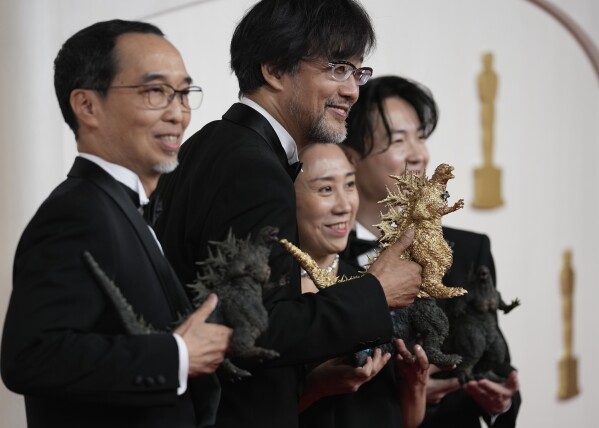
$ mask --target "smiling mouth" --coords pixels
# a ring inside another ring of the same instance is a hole
[[[338,232],[342,232],[347,231],[349,227],[349,223],[347,222],[338,222],[340,223],[336,223],[327,225],[325,225],[329,228],[333,230]]]
[[[338,104],[330,103],[326,103],[326,108],[332,110],[337,114],[344,117],[345,119],[348,115],[351,107],[351,105]]]
[[[161,146],[167,151],[172,152],[177,152],[180,146],[179,141],[179,136],[171,134],[167,134],[163,135],[158,135],[157,137],[159,141]]]

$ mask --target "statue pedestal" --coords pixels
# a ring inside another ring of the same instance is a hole
[[[486,209],[499,207],[503,205],[503,201],[501,195],[501,171],[498,167],[492,166],[484,166],[474,169],[475,187],[474,198],[472,204],[473,207]]]
[[[562,400],[571,398],[579,394],[579,391],[577,383],[577,361],[575,357],[571,356],[563,356],[559,362],[559,382],[558,399]]]

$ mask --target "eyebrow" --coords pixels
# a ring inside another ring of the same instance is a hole
[[[334,177],[330,176],[323,176],[321,177],[317,177],[309,181],[311,183],[319,181],[333,181],[334,179]],[[355,171],[352,171],[345,174],[344,178],[351,177],[356,175]]]
[[[408,131],[404,129],[391,129],[390,132],[391,135],[398,134],[406,134]],[[424,130],[424,126],[420,126],[417,130],[417,132],[423,132]]]
[[[160,73],[145,73],[143,77],[143,82],[145,83],[150,82],[155,80],[159,80],[166,81],[167,79],[165,75]],[[184,79],[184,83],[190,84],[194,81],[193,80],[190,76],[186,76]]]

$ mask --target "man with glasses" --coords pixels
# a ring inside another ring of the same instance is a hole
[[[207,258],[209,241],[223,241],[231,230],[236,237],[256,236],[264,226],[277,226],[279,236],[297,244],[296,208],[293,181],[300,169],[294,163],[298,161],[298,150],[312,142],[339,143],[345,139],[347,114],[358,96],[358,87],[368,80],[373,70],[362,66],[363,58],[374,44],[375,37],[368,15],[355,0],[263,0],[252,7],[236,28],[231,43],[231,64],[240,85],[240,102],[233,105],[220,120],[207,125],[184,144],[179,157],[180,165],[175,172],[161,179],[157,191],[163,206],[156,229],[166,254],[184,284],[196,278],[196,262]],[[252,376],[233,383],[221,381],[223,391],[216,423],[217,427],[293,428],[298,426],[298,396],[305,363],[349,353],[391,339],[392,330],[388,307],[402,307],[412,303],[421,282],[419,265],[399,259],[399,255],[411,241],[409,234],[375,262],[364,277],[312,294],[301,295],[299,268],[280,246],[274,246],[270,256],[271,279],[282,285],[262,297],[269,314],[269,328],[258,340],[258,345],[280,352],[279,358],[251,367]],[[332,223],[328,233],[336,233]]]
[[[195,427],[212,425],[220,391],[214,372],[223,359],[232,332],[229,328],[204,322],[216,306],[217,297],[212,296],[194,313],[186,293],[167,262],[156,239],[138,210],[154,189],[161,173],[170,172],[177,166],[177,154],[191,111],[201,103],[201,89],[192,85],[180,54],[157,27],[146,23],[115,20],[95,24],[80,31],[66,41],[55,60],[55,90],[65,120],[75,134],[79,154],[67,178],[47,198],[24,231],[15,255],[14,286],[4,326],[1,360],[2,377],[8,388],[25,396],[28,427],[128,427]],[[191,314],[181,326],[181,316]]]

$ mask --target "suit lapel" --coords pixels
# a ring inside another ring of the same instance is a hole
[[[283,167],[287,168],[288,164],[287,160],[287,156],[276,133],[268,121],[262,115],[252,108],[240,103],[232,104],[230,109],[223,115],[223,119],[245,127],[259,134],[265,141],[277,156]]]
[[[190,312],[191,306],[183,290],[171,269],[169,263],[160,250],[146,223],[125,191],[115,179],[94,163],[85,159],[78,157],[68,175],[69,177],[85,179],[100,188],[111,198],[126,217],[142,243],[158,277],[172,314],[173,320],[178,320],[181,316]]]

